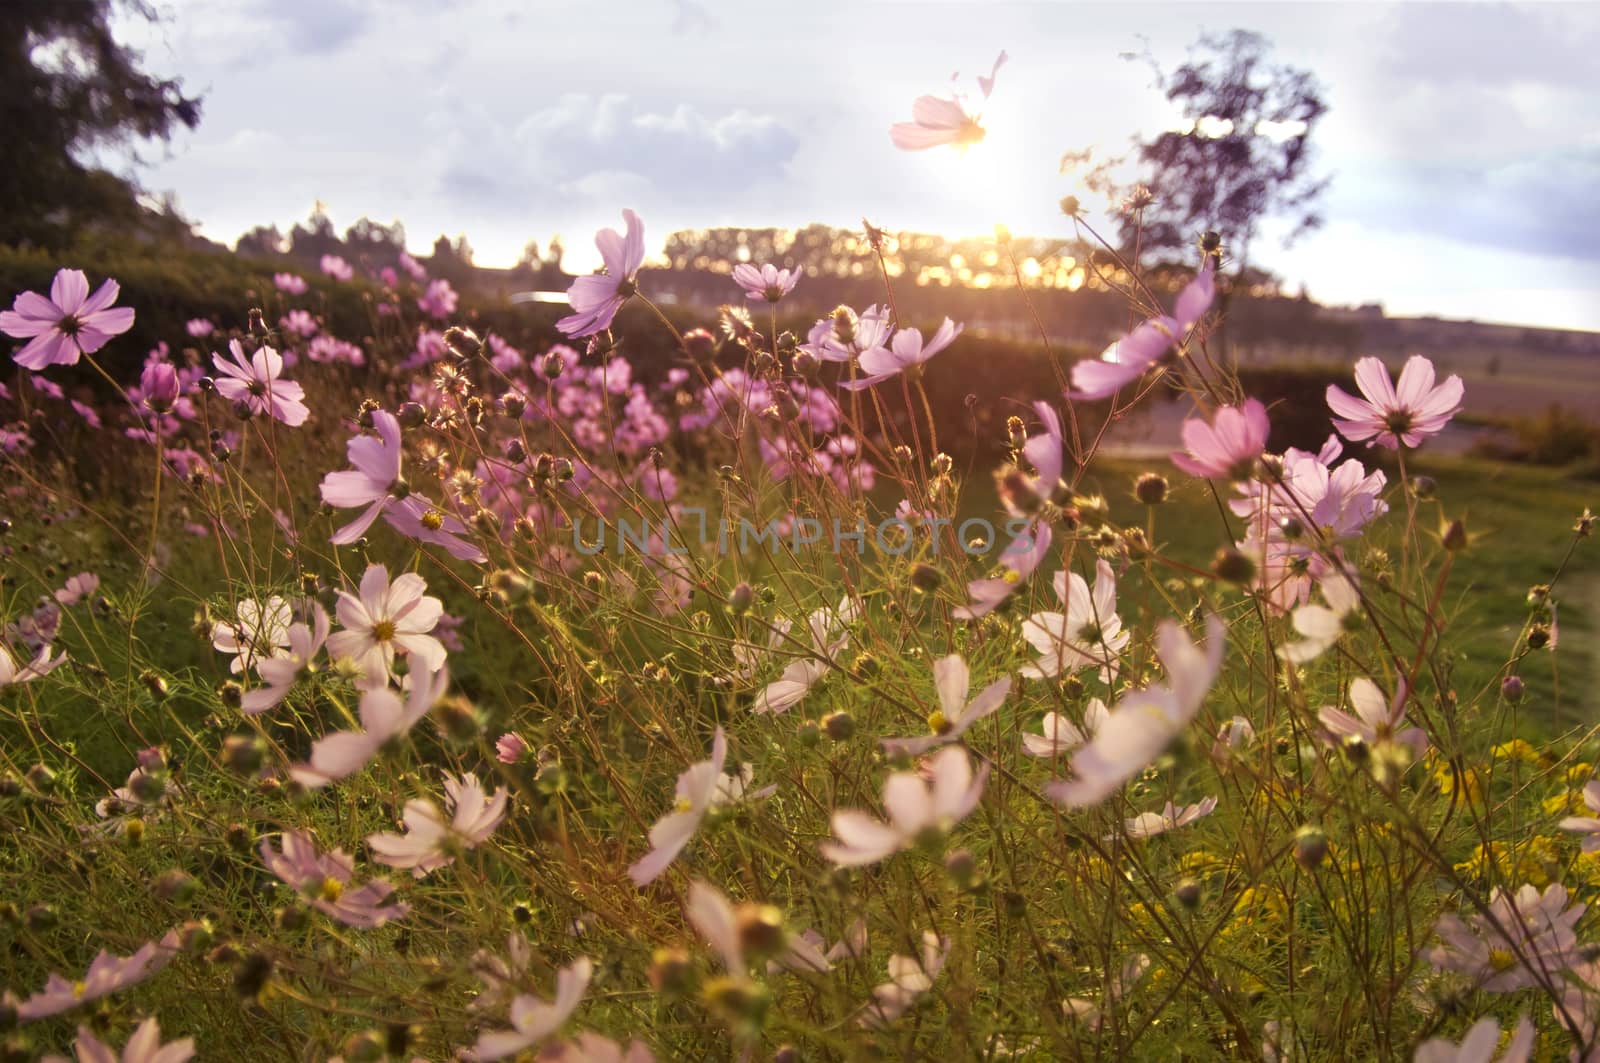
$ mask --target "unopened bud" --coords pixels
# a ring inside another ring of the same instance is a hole
[[[784,944],[783,914],[777,907],[769,904],[743,903],[735,911],[735,925],[740,945],[744,951],[756,957],[770,956],[780,951]]]
[[[702,363],[709,362],[716,354],[716,340],[710,332],[702,328],[695,328],[683,334],[682,341],[682,347],[684,351],[692,360]]]
[[[1293,857],[1300,866],[1307,870],[1314,870],[1321,865],[1328,853],[1329,843],[1326,833],[1319,827],[1308,824],[1300,828],[1296,833],[1294,840]]]
[[[855,732],[855,722],[853,718],[848,712],[837,711],[823,716],[820,722],[823,731],[832,741],[843,742],[851,738]]]
[[[924,563],[917,563],[911,570],[911,583],[914,588],[924,593],[933,593],[938,589],[942,581],[942,576],[938,569]]]
[[[1450,521],[1443,534],[1442,541],[1445,549],[1453,553],[1461,551],[1468,545],[1468,535],[1463,520],[1458,519]]]
[[[1256,571],[1255,563],[1247,556],[1235,548],[1220,548],[1212,560],[1211,571],[1221,580],[1242,585],[1247,584],[1253,579]]]
[[[649,982],[659,991],[667,993],[682,993],[689,986],[693,970],[692,958],[681,948],[661,947],[654,951],[648,973]]]
[[[267,750],[265,741],[258,735],[232,735],[223,740],[220,760],[229,770],[245,775],[252,775],[259,771],[263,763]]]
[[[755,595],[753,588],[747,583],[741,581],[730,593],[728,600],[728,608],[731,613],[737,616],[747,613],[754,603]]]
[[[1508,675],[1502,680],[1501,692],[1504,699],[1512,703],[1519,702],[1523,697],[1525,688],[1523,680],[1518,675]]]
[[[251,308],[248,312],[248,330],[254,336],[264,339],[269,335],[269,330],[265,323],[263,310],[259,308]]]

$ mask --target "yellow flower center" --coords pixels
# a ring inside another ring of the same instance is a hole
[[[73,994],[75,998],[82,999],[86,992],[87,987],[85,981],[79,980],[73,984]]]
[[[691,811],[692,807],[692,803],[687,797],[678,797],[675,802],[673,807],[675,812],[680,813]]]
[[[330,903],[337,902],[342,895],[344,884],[335,878],[325,877],[317,891],[321,899]]]
[[[1504,972],[1516,966],[1516,960],[1510,951],[1502,948],[1490,950],[1488,961],[1491,967],[1497,972]]]
[[[373,625],[373,637],[376,641],[383,642],[391,641],[396,633],[396,626],[392,620],[381,620]]]
[[[927,716],[927,724],[931,733],[937,735],[943,734],[951,730],[951,725],[944,713],[940,710],[936,710]]]

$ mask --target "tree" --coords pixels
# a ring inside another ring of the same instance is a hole
[[[143,218],[132,182],[86,163],[88,151],[144,140],[167,140],[177,125],[195,128],[200,118],[200,100],[185,95],[179,81],[152,76],[141,69],[141,55],[116,40],[109,28],[114,9],[154,22],[156,14],[143,0],[25,0],[0,4],[0,127],[6,131],[6,161],[0,168],[0,242],[57,244],[83,225],[98,221],[131,223]]]
[[[346,230],[344,240],[348,252],[359,260],[364,260],[377,267],[394,265],[398,260],[399,254],[405,251],[405,231],[402,223],[398,219],[387,225],[363,216]]]
[[[1270,62],[1268,39],[1251,31],[1235,30],[1225,34],[1201,36],[1184,63],[1168,74],[1146,53],[1159,87],[1182,115],[1180,127],[1134,143],[1135,183],[1119,185],[1112,175],[1127,159],[1105,161],[1085,175],[1090,187],[1125,199],[1118,235],[1125,251],[1136,246],[1157,255],[1193,247],[1205,232],[1219,233],[1242,276],[1264,219],[1280,216],[1290,224],[1287,242],[1321,224],[1316,204],[1329,183],[1312,172],[1311,136],[1327,110],[1319,83],[1309,71]],[[1066,156],[1063,168],[1085,161],[1086,154]]]

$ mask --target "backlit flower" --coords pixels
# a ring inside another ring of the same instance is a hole
[[[1171,349],[1184,343],[1191,330],[1204,318],[1215,296],[1214,268],[1209,259],[1196,277],[1179,295],[1172,315],[1162,315],[1145,321],[1106,350],[1099,359],[1080,360],[1072,368],[1070,399],[1087,401],[1105,398],[1138,378]]]
[[[1007,676],[993,682],[968,703],[970,671],[966,662],[960,654],[953,654],[937,660],[933,666],[935,686],[940,708],[928,718],[932,734],[911,738],[883,740],[884,749],[888,754],[917,756],[935,747],[957,741],[974,723],[996,711],[1010,691],[1011,678]]]
[[[291,427],[302,425],[309,416],[309,408],[302,402],[305,393],[301,385],[281,378],[283,359],[274,348],[263,345],[247,358],[239,340],[231,340],[229,346],[232,362],[213,352],[212,360],[220,375],[215,378],[217,393],[228,401],[242,405],[256,415],[267,415]]]
[[[239,675],[254,668],[263,660],[279,654],[289,645],[289,631],[292,621],[292,611],[288,602],[280,596],[273,595],[263,601],[244,599],[238,603],[235,621],[215,621],[212,631],[213,646],[217,651],[235,655],[230,667],[232,674]]]
[[[1115,576],[1108,562],[1102,559],[1097,562],[1093,591],[1081,575],[1063,570],[1056,573],[1054,582],[1057,595],[1066,608],[1065,612],[1046,611],[1033,614],[1023,624],[1022,635],[1041,656],[1020,671],[1023,676],[1033,678],[1047,677],[1098,665],[1103,676],[1109,678],[1112,666],[1126,648],[1132,636],[1124,628],[1117,612]]]
[[[974,776],[967,752],[959,747],[948,747],[933,757],[928,766],[929,782],[916,772],[892,773],[883,788],[883,805],[890,819],[886,823],[858,810],[836,810],[830,820],[837,840],[821,843],[822,856],[841,867],[870,865],[917,843],[925,832],[945,833],[972,812],[980,800],[989,772],[988,763]]]
[[[1427,735],[1419,728],[1400,728],[1405,720],[1406,687],[1402,680],[1393,700],[1387,699],[1375,683],[1363,676],[1352,681],[1349,688],[1349,702],[1356,712],[1354,716],[1332,706],[1325,706],[1319,711],[1318,718],[1325,728],[1336,738],[1358,737],[1370,747],[1385,742],[1395,742],[1408,747],[1415,757],[1422,757],[1429,745]]]
[[[858,1020],[862,1026],[872,1029],[880,1029],[904,1014],[918,998],[930,990],[948,959],[949,941],[930,930],[922,932],[919,955],[892,954],[887,965],[889,981],[874,988],[872,992],[873,999],[863,1010]]]
[[[1366,357],[1356,361],[1355,378],[1363,399],[1355,398],[1333,384],[1327,387],[1326,400],[1335,417],[1333,425],[1345,438],[1353,442],[1369,440],[1390,449],[1419,446],[1423,439],[1439,433],[1461,407],[1464,389],[1460,376],[1452,375],[1436,386],[1433,362],[1420,354],[1408,358],[1397,383],[1392,383],[1388,370],[1377,357]]]
[[[162,1045],[157,1019],[151,1017],[145,1019],[135,1030],[123,1047],[120,1053],[98,1040],[88,1027],[79,1027],[74,1045],[76,1063],[187,1063],[195,1054],[193,1038],[187,1037]],[[64,1056],[46,1055],[40,1063],[68,1063]]]
[[[44,989],[16,1005],[18,1018],[24,1022],[58,1014],[146,980],[163,969],[177,953],[180,947],[176,931],[171,931],[159,941],[147,943],[125,958],[102,950],[95,957],[81,979],[71,982],[56,973],[49,974]]]
[[[335,659],[351,659],[373,680],[392,673],[396,654],[406,655],[413,669],[435,672],[443,667],[447,654],[444,647],[431,633],[444,611],[441,600],[425,595],[426,583],[417,573],[403,573],[391,582],[387,567],[377,563],[366,568],[357,595],[341,590],[335,611],[343,628],[327,639],[328,652]]]
[[[574,313],[557,321],[557,328],[568,337],[588,336],[609,328],[618,310],[637,291],[636,276],[644,258],[643,225],[634,211],[623,210],[628,233],[625,237],[608,228],[597,233],[595,242],[605,264],[605,273],[576,278],[567,292]]]
[[[793,291],[803,271],[799,268],[781,270],[769,263],[759,267],[746,263],[742,263],[734,267],[732,274],[733,279],[746,293],[746,297],[751,300],[764,300],[770,303],[776,303]]]
[[[1081,728],[1063,715],[1053,712],[1047,713],[1042,722],[1040,734],[1028,733],[1023,734],[1023,752],[1036,757],[1052,757],[1076,749],[1089,740],[1106,720],[1109,713],[1105,704],[1100,698],[1091,698],[1084,711],[1083,724]]]
[[[1500,1026],[1494,1017],[1485,1017],[1474,1024],[1459,1044],[1442,1038],[1433,1038],[1418,1046],[1412,1063],[1526,1063],[1531,1058],[1537,1037],[1536,1027],[1523,1015],[1519,1021],[1502,1054],[1496,1059],[1495,1053],[1500,1045]]]
[[[384,879],[374,879],[355,889],[348,888],[354,869],[353,857],[339,849],[319,854],[309,832],[287,831],[282,834],[279,850],[273,848],[270,839],[263,839],[258,850],[269,872],[302,895],[314,908],[344,925],[362,929],[371,929],[404,916],[410,909],[404,902],[385,903],[394,887]]]
[[[381,833],[368,836],[366,842],[378,863],[409,870],[419,879],[454,861],[456,848],[471,849],[487,841],[505,817],[508,792],[503,786],[489,795],[472,772],[456,777],[446,773],[443,780],[448,816],[427,798],[408,800],[401,815],[407,830],[405,834]]]
[[[1207,797],[1198,803],[1178,809],[1170,800],[1166,802],[1161,812],[1144,812],[1125,821],[1125,830],[1129,838],[1148,838],[1180,828],[1208,815],[1216,809],[1217,797]]]
[[[925,344],[920,330],[913,328],[901,329],[894,333],[887,348],[880,346],[865,351],[857,358],[857,363],[866,376],[860,379],[843,381],[840,386],[848,390],[861,390],[903,372],[916,370],[947,347],[961,334],[964,326],[955,324],[951,319],[946,318],[935,333]]]
[[[129,331],[136,313],[129,307],[112,307],[120,292],[118,282],[108,278],[91,297],[85,273],[75,269],[60,269],[54,278],[49,299],[35,292],[24,292],[16,297],[12,310],[0,312],[0,331],[14,338],[30,340],[13,356],[17,366],[36,371],[53,364],[75,365],[82,355],[95,353],[114,336]]]
[[[919,151],[947,144],[963,148],[982,140],[986,133],[976,117],[967,111],[964,95],[956,94],[949,98],[929,95],[920,96],[913,104],[913,122],[894,123],[890,128],[891,138],[896,147],[909,151]],[[996,59],[989,75],[977,77],[981,94],[986,101],[992,91],[998,69],[1007,61],[1008,55],[1003,50]]]
[[[1559,824],[1560,829],[1584,835],[1581,844],[1582,851],[1588,853],[1600,851],[1600,819],[1593,816],[1573,816],[1563,818]],[[1582,792],[1583,801],[1590,811],[1600,815],[1600,780],[1590,780],[1585,786]]]
[[[1217,479],[1244,480],[1251,478],[1256,462],[1264,451],[1271,427],[1264,407],[1258,400],[1251,398],[1239,407],[1228,406],[1217,409],[1210,423],[1196,418],[1187,418],[1182,425],[1182,437],[1187,451],[1172,453],[1171,460],[1178,467],[1194,476]]]
[[[442,668],[432,675],[415,672],[408,675],[409,687],[404,700],[386,685],[369,688],[361,694],[358,711],[361,731],[335,731],[313,742],[309,763],[291,767],[291,777],[309,788],[319,788],[358,772],[389,744],[405,736],[441,699],[448,685],[448,672]]]
[[[1580,962],[1582,953],[1574,929],[1586,910],[1585,903],[1568,904],[1570,897],[1565,887],[1554,883],[1542,891],[1527,883],[1511,895],[1498,888],[1492,891],[1487,908],[1492,918],[1476,912],[1465,922],[1453,914],[1442,915],[1434,927],[1441,944],[1426,951],[1426,956],[1436,967],[1468,975],[1479,989],[1491,992],[1506,992],[1537,986],[1552,987],[1560,984],[1562,973]]]
[[[554,1035],[575,1011],[582,1000],[593,973],[593,965],[587,957],[580,957],[568,967],[557,972],[555,997],[551,1002],[530,994],[518,995],[511,1002],[509,1014],[512,1029],[482,1032],[468,1054],[471,1059],[479,1061],[498,1060],[532,1047]]]

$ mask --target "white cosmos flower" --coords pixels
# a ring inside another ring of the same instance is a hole
[[[549,1038],[568,1020],[581,1001],[591,979],[593,970],[592,962],[587,957],[580,957],[570,966],[557,973],[555,998],[551,1002],[530,994],[516,996],[510,1005],[509,1019],[513,1029],[481,1032],[474,1048],[468,1051],[469,1058],[483,1063],[508,1057],[532,1047]]]
[[[1166,684],[1124,696],[1097,729],[1092,739],[1073,754],[1070,764],[1073,778],[1052,784],[1046,792],[1054,799],[1072,808],[1096,805],[1154,761],[1193,719],[1220,671],[1225,629],[1220,617],[1208,615],[1205,649],[1195,646],[1176,622],[1164,621],[1158,632],[1157,651],[1167,673]]]
[[[413,667],[432,672],[442,668],[447,654],[443,645],[431,633],[444,612],[441,600],[425,595],[426,582],[416,573],[403,573],[391,582],[386,567],[380,564],[368,566],[361,581],[359,595],[340,591],[336,612],[343,630],[332,634],[326,642],[331,658],[354,660],[371,681],[379,682],[392,673],[396,653],[408,655]]]
[[[377,862],[393,867],[411,870],[415,878],[421,878],[453,861],[455,847],[473,848],[485,842],[504,819],[509,793],[503,786],[489,795],[472,772],[455,777],[445,773],[443,781],[449,817],[429,799],[414,799],[407,802],[402,815],[407,834],[381,833],[369,836],[366,841]]]
[[[1087,704],[1081,728],[1063,715],[1053,712],[1047,713],[1041,724],[1041,734],[1027,733],[1023,735],[1024,752],[1034,757],[1053,757],[1077,748],[1089,740],[1108,717],[1108,709],[1100,698],[1091,698]]]
[[[833,814],[831,822],[837,841],[823,842],[820,847],[824,857],[841,867],[872,864],[913,845],[927,831],[947,831],[973,811],[982,795],[990,767],[986,763],[975,777],[967,754],[961,747],[946,747],[926,764],[929,780],[914,772],[893,773],[883,787],[883,804],[890,818],[887,823],[858,810],[839,810]]]
[[[930,721],[935,733],[914,738],[882,740],[885,751],[891,754],[919,755],[933,748],[956,741],[977,721],[995,712],[1010,691],[1011,677],[1003,677],[987,686],[969,702],[970,670],[960,654],[952,654],[934,662],[933,671],[940,710]]]

